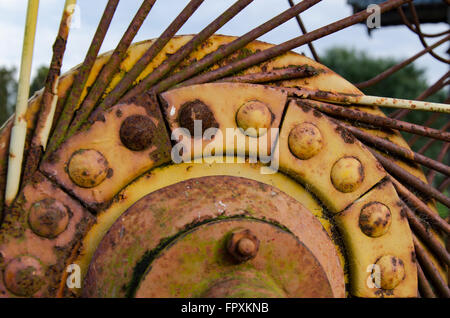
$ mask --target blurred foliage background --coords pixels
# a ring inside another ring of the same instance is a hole
[[[321,62],[354,84],[355,83],[363,82],[379,74],[394,65],[401,61],[393,58],[375,58],[363,51],[341,47],[334,47],[321,54]],[[415,99],[432,84],[427,82],[424,69],[418,68],[415,64],[411,64],[379,83],[373,86],[363,90],[364,94],[398,98]],[[12,115],[14,107],[17,89],[17,72],[15,68],[0,67],[0,126]],[[32,80],[30,90],[30,97],[44,86],[48,70],[47,66],[40,66]],[[414,123],[423,124],[431,114],[417,111],[409,113],[403,120]],[[448,98],[448,86],[427,99],[428,101],[443,102]],[[424,153],[429,157],[436,158],[442,146],[442,142],[438,141]],[[440,128],[450,120],[450,115],[442,115],[431,127]],[[420,138],[413,146],[413,150],[417,151],[427,142],[426,138]],[[438,173],[434,180],[434,186],[440,185],[444,177]],[[441,215],[448,215],[448,208],[438,204]],[[405,140],[412,138],[410,134],[404,133]],[[387,114],[396,110],[383,109]],[[444,162],[449,165],[448,156]],[[423,172],[428,173],[425,167]],[[445,194],[449,195],[448,189]]]
[[[17,89],[17,76],[18,76],[16,68],[0,67],[0,127],[11,116],[14,111],[16,101]],[[37,91],[44,87],[48,71],[48,67],[44,66],[39,66],[36,73],[32,79],[30,85],[30,97]]]

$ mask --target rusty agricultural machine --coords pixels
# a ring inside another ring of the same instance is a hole
[[[422,101],[449,83],[449,71],[414,101],[362,95],[360,89],[381,81],[424,54],[431,54],[446,65],[450,61],[432,51],[438,46],[449,42],[449,33],[423,34],[413,0],[376,1],[382,13],[397,11],[409,29],[417,34],[425,49],[365,83],[353,85],[317,61],[313,41],[366,20],[370,14],[367,9],[308,33],[299,16],[321,0],[291,1],[284,12],[240,37],[217,35],[216,31],[253,1],[239,0],[196,35],[174,36],[204,0],[192,0],[157,39],[132,44],[133,39],[156,0],[145,0],[114,51],[97,55],[120,0],[109,0],[83,64],[59,76],[75,0],[67,0],[45,87],[28,101],[29,72],[38,1],[30,0],[17,111],[0,131],[0,178],[2,222],[0,232],[0,297],[429,297],[449,297],[448,274],[450,255],[445,243],[450,231],[450,224],[436,213],[436,201],[450,208],[450,198],[443,193],[449,184],[450,167],[444,163],[450,143],[449,122],[441,130],[428,127],[440,116],[448,116],[450,106]],[[297,19],[304,33],[278,46],[256,41],[259,37],[291,19]],[[221,145],[213,143],[219,137],[196,138],[196,121],[201,121],[203,133],[233,128],[236,134],[224,137]],[[252,142],[280,166],[274,171],[267,161],[253,161]],[[182,163],[173,162],[174,138],[176,129],[183,128],[180,139]],[[400,120],[410,111],[424,111],[424,123],[420,125]],[[437,141],[444,144],[438,158],[429,158],[422,153]],[[291,51],[304,44],[311,48],[316,61]],[[419,138],[430,138],[423,150],[414,153],[409,147]],[[437,172],[447,176],[438,187],[431,186]],[[399,132],[408,132],[418,136],[406,142]],[[399,108],[388,117],[383,113],[384,107]],[[217,161],[201,156],[210,148]],[[76,268],[80,270],[81,286],[76,286]],[[421,166],[430,170],[426,177]],[[268,133],[274,127],[277,134]]]

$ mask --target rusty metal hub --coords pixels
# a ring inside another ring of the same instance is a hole
[[[217,294],[209,288],[235,271],[255,271],[271,280],[289,296],[296,297],[330,296],[343,297],[345,292],[343,271],[334,245],[318,220],[300,203],[274,187],[244,178],[225,176],[216,176],[191,179],[162,189],[145,196],[124,213],[109,230],[98,247],[90,265],[85,281],[84,296],[95,297],[137,296],[182,297],[200,296],[205,293]],[[278,293],[272,289],[269,293]]]
[[[330,283],[324,270],[311,251],[292,234],[275,225],[262,221],[240,218],[218,221],[199,226],[179,237],[157,255],[149,265],[148,270],[142,278],[136,292],[136,297],[200,297],[204,296],[215,297],[260,297],[264,296],[279,297],[304,297],[308,298],[317,297],[332,297],[333,293]],[[246,262],[236,263],[235,254],[229,255],[227,245],[236,233],[242,235],[238,242],[245,240],[252,241],[244,236],[258,237],[260,241],[259,251],[252,259],[246,258]],[[255,234],[249,233],[248,228]]]

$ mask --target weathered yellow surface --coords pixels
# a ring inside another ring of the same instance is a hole
[[[384,181],[340,213],[335,215],[335,219],[340,231],[343,235],[345,244],[348,254],[348,259],[350,267],[350,276],[351,294],[360,297],[417,297],[417,272],[411,231],[408,224],[406,212],[402,211],[403,205],[397,195],[393,186],[390,181]],[[403,280],[393,289],[389,290],[384,290],[380,288],[371,288],[369,284],[371,272],[370,265],[375,264],[383,255],[391,255],[400,258],[403,262],[406,273]],[[359,225],[361,209],[370,202],[379,202],[387,206],[391,213],[391,223],[388,230],[385,234],[378,237],[371,237],[363,233]]]
[[[170,160],[170,154],[169,143],[161,116],[147,111],[144,106],[132,104],[114,106],[104,114],[104,120],[100,120],[94,123],[88,130],[82,131],[68,139],[49,160],[43,163],[41,169],[48,175],[86,204],[94,208],[110,200],[124,187],[130,182],[153,167]],[[79,186],[73,182],[69,173],[68,166],[73,155],[80,151],[94,150],[103,155],[107,162],[107,177],[101,183],[96,186],[88,188]],[[123,145],[120,136],[120,129],[123,122],[132,115],[140,115],[150,117],[156,127],[151,147],[142,151],[132,151]]]
[[[344,142],[334,130],[333,124],[304,111],[295,106],[288,109],[280,136],[280,161],[283,171],[303,183],[323,201],[332,212],[340,211],[356,200],[348,209],[336,216],[345,239],[346,247],[350,252],[351,272],[352,294],[363,297],[385,296],[404,297],[415,296],[416,288],[412,279],[416,277],[416,266],[412,266],[406,254],[412,251],[409,228],[398,212],[399,208],[395,205],[391,211],[396,211],[392,226],[386,234],[376,238],[370,238],[359,230],[355,207],[366,200],[378,199],[393,205],[397,199],[391,184],[382,189],[374,189],[362,198],[358,198],[383,177],[384,173],[375,163],[373,157],[361,145],[350,145]],[[65,163],[55,170],[62,185],[88,205],[101,203],[115,198],[111,206],[99,214],[98,222],[83,240],[83,251],[77,262],[85,272],[98,243],[114,221],[130,206],[145,195],[165,186],[191,178],[209,175],[235,175],[271,184],[298,200],[318,218],[332,238],[332,225],[323,213],[322,208],[303,187],[287,176],[280,173],[269,175],[261,174],[260,165],[241,164],[181,164],[157,169],[142,175],[154,166],[149,157],[130,155],[117,137],[121,121],[110,112],[105,117],[106,123],[97,122],[95,128],[74,137],[62,146],[64,159],[68,158],[79,147],[91,146],[106,153],[108,162],[113,163],[114,175],[94,189],[76,188],[64,170]],[[241,72],[247,74],[295,65],[309,65],[320,71],[318,75],[308,78],[278,82],[277,86],[301,86],[306,88],[347,93],[360,93],[353,85],[322,65],[297,53],[290,52]],[[378,253],[385,252],[402,258],[406,267],[406,278],[392,293],[367,290],[365,283],[369,274],[362,263],[375,262]],[[286,127],[306,120],[318,125],[326,138],[323,151],[305,161],[295,157],[290,153],[287,140],[289,131]],[[339,156],[348,155],[360,158],[365,170],[363,183],[355,192],[345,193],[337,191],[330,180],[330,169]],[[119,70],[105,92],[104,96],[112,89],[150,46],[154,40],[132,44]],[[228,36],[214,35],[195,51],[179,66],[179,70],[236,38]],[[174,37],[157,57],[148,65],[135,84],[141,80],[162,63],[168,54],[172,54],[191,39],[191,35]],[[30,134],[33,129],[43,90],[30,99],[26,117]],[[217,95],[214,91],[192,90],[190,97],[206,94],[213,101],[221,99],[224,106],[233,95],[237,99],[237,93],[230,89]],[[69,91],[77,71],[78,65],[60,78],[58,94],[63,99]],[[90,75],[80,103],[111,54],[110,52],[99,56]],[[254,41],[228,59],[242,57],[272,47],[271,44]],[[7,142],[10,126],[1,131],[0,148],[0,168],[6,168]],[[406,143],[399,133],[389,134],[378,130],[364,129],[372,134],[387,138],[400,146],[407,147]],[[227,108],[219,108],[217,120],[224,125],[235,125],[234,114]],[[401,167],[425,181],[422,170],[396,160]],[[379,115],[383,113],[378,108],[356,107],[360,110]],[[276,112],[279,117],[285,104],[273,97],[277,104]],[[143,111],[131,106],[126,109],[132,114]],[[345,260],[338,246],[336,245],[343,268]],[[256,98],[266,98],[265,94],[257,93]],[[98,136],[110,136],[104,140]],[[430,208],[435,209],[434,204],[429,204]],[[136,181],[128,184],[141,175]],[[248,95],[250,90],[244,90]]]
[[[271,133],[271,128],[278,128],[287,99],[287,95],[281,91],[261,85],[228,83],[218,83],[214,84],[205,84],[186,87],[169,91],[161,95],[164,100],[163,107],[166,119],[173,134],[174,130],[184,127],[180,119],[180,112],[191,102],[201,102],[211,111],[218,128],[221,132],[222,138],[217,135],[211,140],[200,139],[183,133],[181,142],[185,147],[182,159],[200,158],[204,152],[214,153],[231,151],[232,155],[236,150],[236,154],[269,155],[277,136],[277,131]],[[257,138],[245,135],[244,131],[239,129],[236,118],[239,109],[245,104],[253,101],[257,101],[265,104],[272,114],[272,120],[265,134],[261,135]],[[199,118],[202,122],[203,128],[207,128],[208,122],[212,120]],[[228,134],[227,129],[231,129],[231,133],[235,132],[236,136]]]
[[[190,163],[177,164],[154,169],[152,172],[145,174],[122,190],[117,196],[112,205],[107,209],[99,213],[96,224],[91,229],[83,239],[79,258],[75,261],[81,268],[84,277],[92,257],[98,245],[113,223],[133,204],[146,195],[164,187],[193,178],[208,176],[224,175],[231,176],[242,177],[268,184],[277,188],[294,198],[313,214],[320,222],[331,238],[333,238],[333,225],[325,215],[323,209],[311,195],[310,193],[292,179],[280,173],[273,174],[269,175],[260,173],[261,164],[237,163],[232,164],[220,163],[206,163],[200,164]],[[340,246],[333,239],[342,268],[345,268],[345,260]],[[333,257],[328,260],[331,269],[335,265]]]
[[[307,88],[326,89],[331,87],[336,91],[347,93],[359,93],[359,91],[350,83],[326,67],[300,54],[293,52],[288,52],[278,57],[245,70],[240,73],[244,74],[248,74],[296,65],[309,65],[315,68],[319,71],[318,75],[310,78],[281,81],[276,85],[283,86],[295,86],[300,85]],[[148,40],[133,44],[127,53],[127,57],[121,64],[120,69],[116,74],[106,90],[104,96],[110,92],[115,87],[126,72],[128,72],[137,61],[154,42],[154,40]],[[210,53],[215,51],[221,46],[233,41],[238,37],[221,35],[215,35],[212,36],[189,55],[175,70],[178,71],[190,64],[201,59]],[[193,35],[183,35],[172,38],[159,54],[146,67],[134,83],[135,85],[148,75],[164,61],[168,55],[174,54],[176,51],[192,39]],[[226,61],[230,61],[237,58],[245,57],[258,51],[268,49],[274,45],[259,41],[253,41],[227,58]],[[210,67],[210,69],[215,69],[224,64],[224,60]],[[96,65],[93,75],[99,72]],[[107,56],[111,53],[105,53],[102,57]],[[98,63],[100,68],[105,63]]]
[[[281,170],[285,172],[306,186],[311,191],[317,195],[331,211],[335,213],[341,211],[373,186],[386,175],[384,170],[372,155],[361,143],[350,136],[346,135],[337,125],[329,120],[326,116],[307,106],[301,107],[294,101],[290,102],[281,130],[279,141],[279,161]],[[289,148],[288,141],[291,130],[297,125],[302,123],[310,123],[316,126],[322,134],[323,142],[323,147],[317,154],[306,160],[299,159],[293,155]],[[332,168],[337,161],[347,157],[352,157],[360,161],[363,169],[362,173],[363,177],[362,183],[353,191],[345,193],[338,190],[333,184],[331,177]]]
[[[17,257],[24,255],[32,256],[38,259],[45,269],[54,266],[54,271],[50,271],[44,286],[33,296],[38,297],[51,297],[55,296],[56,290],[66,282],[60,280],[58,275],[64,275],[65,271],[65,263],[70,255],[77,242],[76,238],[81,234],[82,235],[86,229],[93,221],[92,215],[75,200],[37,172],[33,178],[33,182],[28,184],[22,191],[14,208],[17,213],[10,213],[5,216],[4,222],[10,225],[7,227],[3,227],[0,236],[0,252],[2,256],[0,267],[4,268],[5,264]],[[30,228],[28,217],[32,206],[42,200],[51,198],[65,205],[70,212],[70,217],[66,228],[56,237],[52,239],[45,238],[38,235]],[[5,288],[3,278],[0,282],[0,297],[8,296],[15,297]]]

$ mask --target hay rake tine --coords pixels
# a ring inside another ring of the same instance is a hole
[[[256,64],[261,63],[270,59],[281,55],[289,51],[307,43],[331,34],[367,19],[370,14],[365,10],[335,22],[328,25],[305,34],[273,47],[256,53],[247,57],[224,66],[216,70],[205,73],[184,82],[179,85],[181,86],[185,86],[204,83],[213,81],[250,67]],[[382,13],[397,7],[411,0],[389,0],[380,4],[380,12]]]
[[[431,222],[440,229],[447,235],[450,235],[450,224],[443,219],[432,210],[420,199],[403,185],[390,175],[390,179],[395,187],[397,192],[406,204],[411,207],[411,208],[422,216],[426,217]]]
[[[133,84],[133,83],[139,76],[153,59],[157,56],[166,45],[193,14],[204,1],[205,0],[191,0],[186,6],[155,41],[150,47],[131,69],[120,81],[97,107],[98,111],[106,109],[117,103],[117,102]],[[96,111],[94,111],[89,118],[95,118]]]
[[[425,299],[426,298],[436,298],[436,296],[431,286],[426,278],[422,268],[417,262],[417,266],[418,280],[419,288]]]
[[[375,96],[356,94],[346,94],[335,92],[328,92],[320,90],[309,89],[296,87],[297,88],[287,88],[288,92],[296,97],[313,99],[313,100],[329,102],[333,103],[350,105],[351,104],[363,106],[371,106],[393,108],[398,108],[404,110],[411,110],[439,112],[446,113],[450,113],[450,105],[441,103],[424,102],[419,100],[410,100]]]
[[[433,113],[423,124],[423,126],[427,126],[428,127],[430,126],[437,120],[441,117],[441,114],[437,113]],[[420,136],[416,135],[414,135],[408,140],[408,144],[410,148],[411,147],[415,144],[418,139],[419,141]]]
[[[397,8],[397,12],[398,12],[402,20],[404,25],[406,25],[408,29],[417,34],[417,29],[416,31],[415,26],[410,23],[405,14],[402,7],[398,7],[400,8]],[[447,34],[450,33],[450,30],[446,30],[448,31],[445,31],[433,34],[422,33],[423,36],[426,37],[439,37]]]
[[[447,178],[443,180],[441,184],[439,185],[438,190],[442,192],[444,192],[450,183],[450,177],[447,177]]]
[[[450,265],[450,254],[446,250],[445,246],[443,246],[429,230],[425,227],[417,216],[413,213],[409,207],[405,203],[405,210],[407,215],[408,221],[411,227],[416,234],[420,236],[423,241],[430,249],[434,251],[436,256],[440,260],[448,266]]]
[[[437,140],[435,139],[431,139],[433,140],[426,141],[428,142],[417,151],[420,154],[424,154]],[[450,122],[449,122],[439,131],[443,134],[447,132],[445,131],[450,128]]]
[[[251,83],[255,84],[262,83],[274,82],[286,80],[304,78],[311,77],[317,75],[317,72],[313,68],[300,66],[301,67],[291,67],[264,72],[255,73],[237,76],[226,77],[216,81],[218,83],[224,82],[247,83]]]
[[[299,102],[306,105],[317,109],[328,114],[349,120],[368,124],[382,128],[395,129],[432,138],[438,140],[450,141],[450,133],[406,122],[396,120],[351,109],[333,104],[316,101],[314,100],[298,99]],[[293,98],[297,95],[292,94]]]
[[[43,152],[46,148],[48,139],[53,122],[58,100],[58,86],[62,63],[70,30],[70,21],[75,10],[76,0],[66,0],[64,7],[57,37],[53,46],[53,54],[45,85],[44,91],[42,97],[41,108],[36,126],[25,162],[24,174],[22,184],[25,184],[36,170]]]
[[[418,239],[413,233],[413,240],[417,258],[419,262],[430,278],[433,282],[436,289],[445,297],[450,299],[450,291],[446,283],[437,269],[431,260],[427,255],[424,249],[420,244]]]
[[[388,159],[374,150],[370,148],[369,149],[375,157],[383,166],[383,167],[395,177],[408,184],[420,192],[433,198],[437,200],[448,207],[450,207],[450,198],[445,195],[439,191],[403,169],[392,161],[393,160]]]
[[[77,74],[72,88],[63,110],[59,118],[55,129],[49,143],[47,151],[44,155],[44,159],[48,157],[49,154],[56,150],[63,140],[71,122],[74,114],[76,110],[90,73],[98,55],[99,51],[110,25],[112,19],[119,3],[119,0],[109,0],[107,4],[100,22],[84,61]]]
[[[438,160],[435,160],[415,152],[407,148],[402,147],[395,144],[385,139],[374,136],[359,129],[350,125],[344,124],[343,126],[348,130],[356,137],[365,143],[369,143],[369,144],[374,146],[378,149],[382,151],[384,150],[401,157],[404,159],[419,163],[429,168],[442,173],[450,177],[450,166],[444,164]]]
[[[87,96],[76,113],[75,117],[72,122],[67,133],[66,139],[67,138],[74,134],[88,117],[91,112],[92,111],[115,74],[119,68],[121,63],[124,59],[127,51],[132,41],[141,27],[153,6],[156,0],[145,0],[142,4],[122,38],[110,58],[97,77]]]
[[[320,59],[314,46],[312,42],[310,42],[307,44],[315,61],[319,62],[320,64]],[[299,14],[295,16],[295,18],[299,27],[303,34],[304,34],[308,33]],[[293,1],[294,0],[288,0],[289,5],[292,7],[296,6],[295,5]]]
[[[413,1],[409,2],[409,8],[413,18],[414,26],[415,24],[416,33],[418,36],[422,44],[425,48],[429,47],[421,31],[420,23]],[[428,53],[436,59],[444,63],[449,64],[450,60],[448,59],[443,58],[437,54],[432,50]]]
[[[447,83],[446,80],[450,75],[450,71],[445,74],[432,85],[416,98],[416,100],[421,101],[431,96],[447,85],[448,85],[448,81]],[[392,116],[389,117],[396,119],[400,119],[407,115],[410,111],[409,109],[402,109],[397,112],[390,115]]]
[[[378,145],[379,150],[387,150],[404,157],[404,158],[418,162],[417,158],[417,154],[408,149],[400,147],[384,139],[373,136],[347,124],[337,122],[337,123],[346,129],[358,139],[367,145],[368,142],[371,145]],[[448,235],[450,234],[450,225],[432,211],[419,199],[394,178],[390,177],[399,195],[416,210],[424,215],[428,218]],[[413,225],[421,231],[421,236],[427,235],[425,229],[420,227],[416,221],[419,219],[412,219]],[[427,237],[433,245],[435,249],[442,253],[442,249],[434,241],[434,237]],[[449,167],[444,165],[439,162],[435,162],[434,165],[441,165],[448,174]],[[403,175],[408,173],[406,171],[397,166],[394,174],[398,175],[398,171],[402,170]],[[382,156],[377,154],[375,151],[370,149],[374,155],[376,154],[377,159]],[[434,161],[434,160],[424,157],[425,161]],[[409,184],[417,184],[418,180],[414,180],[414,182]],[[415,218],[415,216],[408,215],[409,218]],[[448,255],[445,254],[446,261],[448,261]],[[383,165],[386,163],[379,160]]]
[[[29,0],[27,10],[26,25],[24,35],[22,57],[15,114],[14,121],[14,125],[11,131],[11,136],[9,150],[9,157],[5,195],[5,202],[7,206],[11,205],[15,198],[19,190],[27,131],[27,123],[25,119],[28,103],[29,87],[36,29],[39,4],[39,0]]]
[[[252,2],[254,0],[239,0],[212,22],[204,29],[200,32],[191,40],[167,59],[158,67],[138,84],[127,92],[121,101],[129,100],[128,99],[141,94],[145,91],[149,89],[165,76],[177,66],[195,49],[202,43],[205,41],[219,29],[234,17]]]
[[[450,35],[449,35],[438,41],[432,45],[424,49],[413,56],[393,66],[385,71],[381,73],[369,80],[356,84],[354,85],[360,89],[366,88],[374,85],[385,79],[400,70],[413,62],[433,49],[443,44],[448,42],[450,39]]]
[[[442,162],[446,156],[449,150],[450,144],[450,143],[445,143],[441,149],[437,157],[437,162]],[[437,172],[433,170],[429,172],[429,173],[427,176],[427,180],[429,184],[432,184],[434,180],[436,173]]]
[[[219,61],[227,57],[238,50],[242,48],[252,41],[272,30],[283,23],[289,20],[296,15],[308,9],[322,0],[304,0],[294,7],[287,10],[233,41],[216,50],[216,51],[206,56],[201,60],[174,74],[169,76],[154,86],[152,90],[157,93],[160,93],[205,70],[210,66]]]

